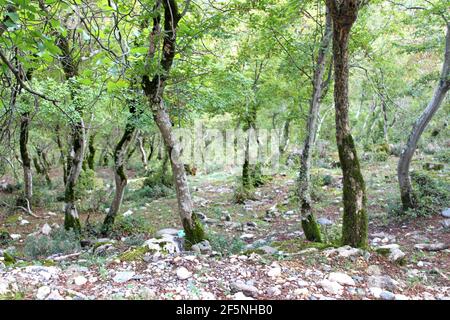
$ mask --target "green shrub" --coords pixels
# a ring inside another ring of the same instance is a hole
[[[55,254],[64,254],[74,252],[80,250],[80,245],[78,235],[72,230],[67,231],[63,228],[58,228],[51,231],[50,236],[44,235],[27,237],[25,241],[24,252],[25,256],[35,259],[39,258],[43,258]]]
[[[227,236],[222,234],[214,233],[209,233],[207,237],[210,243],[212,250],[222,253],[222,255],[226,255],[237,254],[243,251],[246,243],[238,237],[234,236]]]
[[[95,173],[94,171],[90,169],[86,169],[81,172],[76,185],[75,188],[75,196],[78,200],[84,197],[91,191],[99,188],[101,185],[100,181],[95,178]]]
[[[411,174],[411,178],[413,185],[413,189],[418,203],[418,207],[416,210],[419,215],[427,215],[438,212],[445,206],[447,206],[450,199],[450,191],[448,182],[444,181],[437,176],[433,177],[431,173],[428,174],[423,171],[413,171]]]
[[[154,228],[145,217],[138,215],[132,215],[126,216],[120,215],[122,216],[118,216],[115,222],[113,230],[114,233],[122,235],[127,235],[147,233],[151,233],[155,231]]]
[[[144,199],[149,200],[156,199],[169,196],[173,194],[173,189],[170,188],[162,184],[151,186],[145,185],[141,188],[137,190],[127,190],[126,192],[125,201],[138,202]]]

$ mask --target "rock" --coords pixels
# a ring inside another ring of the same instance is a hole
[[[233,300],[254,300],[253,298],[249,297],[248,297],[241,292],[237,292],[237,293],[233,295]]]
[[[177,277],[181,280],[185,280],[191,277],[192,276],[192,272],[191,272],[184,267],[181,267],[177,269],[176,272]]]
[[[445,208],[447,209],[444,209],[441,213],[442,216],[446,218],[450,218],[450,208]]]
[[[241,234],[240,239],[244,240],[248,240],[254,238],[254,234],[247,233],[242,235]]]
[[[246,284],[242,281],[236,281],[230,285],[231,292],[233,293],[237,293],[241,292],[248,296],[251,296],[256,297],[258,294],[258,290],[255,286]]]
[[[135,272],[131,271],[125,271],[121,272],[117,272],[113,279],[114,282],[119,283],[123,283],[128,281],[133,278],[133,277],[135,274]]]
[[[106,244],[98,246],[94,251],[94,254],[102,257],[111,256],[117,253],[119,251],[111,244]]]
[[[370,286],[369,291],[375,298],[380,298],[380,296],[383,291],[381,288],[377,287],[371,287]]]
[[[444,167],[444,165],[440,163],[426,163],[423,165],[423,169],[430,171],[433,170],[438,171],[443,169]]]
[[[274,286],[276,287],[271,287],[267,290],[267,294],[271,296],[277,296],[281,295],[282,292],[281,291],[278,287]]]
[[[284,215],[291,216],[289,215],[294,215],[295,213],[295,211],[293,210],[289,210],[285,212]]]
[[[379,276],[373,275],[368,277],[367,282],[369,287],[377,287],[379,288],[388,290],[393,291],[397,288],[398,282],[394,280],[390,277],[386,275],[382,276],[381,275]]]
[[[267,273],[268,276],[271,277],[277,277],[281,275],[281,271],[282,271],[280,267],[273,267],[275,268],[271,268]]]
[[[331,281],[327,279],[324,279],[320,281],[319,284],[324,290],[331,294],[341,294],[343,290],[343,287],[338,283],[334,281]]]
[[[379,296],[381,299],[386,300],[393,300],[395,299],[395,295],[392,292],[388,291],[382,291]]]
[[[367,269],[367,273],[370,275],[381,275],[382,271],[380,267],[377,265],[370,265]]]
[[[46,298],[50,293],[51,292],[51,288],[48,286],[42,286],[37,290],[36,297],[38,300],[42,300]]]
[[[74,278],[74,282],[77,286],[81,286],[87,283],[88,280],[83,276],[78,276]]]
[[[257,250],[261,250],[266,254],[274,254],[278,252],[278,250],[270,246],[266,245],[260,247],[258,247]]]
[[[130,209],[125,212],[123,214],[124,217],[131,216],[133,213],[134,212]]]
[[[17,240],[21,238],[21,235],[19,234],[10,234],[11,239],[13,240]]]
[[[208,217],[204,214],[200,212],[195,213],[197,214],[197,216],[201,221],[206,222],[208,219]]]
[[[328,226],[333,224],[334,223],[330,220],[326,218],[322,218],[324,217],[317,219],[317,223],[324,226]]]
[[[41,230],[41,233],[48,236],[52,230],[52,229],[47,223],[45,224],[44,225]]]
[[[167,234],[163,234],[161,238],[153,238],[145,241],[143,246],[148,248],[152,253],[165,254],[171,254],[176,253],[182,251],[181,242],[178,237],[171,235]]]
[[[63,296],[61,296],[58,290],[53,290],[46,298],[45,300],[65,300]]]
[[[410,298],[402,294],[395,294],[395,300],[410,300]]]
[[[344,273],[338,272],[332,272],[334,273],[330,273],[328,277],[328,280],[339,283],[340,285],[355,286],[355,282],[351,277]]]
[[[328,249],[324,251],[325,256],[329,256],[337,253],[339,256],[347,258],[348,257],[359,256],[363,255],[363,251],[362,250],[357,248],[353,248],[347,245],[346,246],[340,247],[336,249]]]
[[[251,221],[250,221],[246,223],[245,226],[252,229],[256,229],[257,228],[257,224],[255,222]]]
[[[309,290],[306,288],[299,288],[295,289],[293,293],[295,294],[293,295],[300,296],[305,296],[309,294]]]
[[[450,248],[450,243],[436,243],[432,244],[424,243],[422,244],[417,244],[413,247],[416,249],[426,251],[437,251],[444,250]]]
[[[0,295],[2,295],[6,294],[10,291],[9,288],[10,285],[8,280],[0,278]]]
[[[376,249],[377,252],[384,255],[388,255],[389,260],[392,262],[400,263],[404,262],[404,259],[406,255],[404,252],[399,249],[399,245],[397,244],[388,244],[390,245],[385,245],[381,246]]]
[[[26,225],[30,223],[28,220],[24,219],[22,219],[19,224],[22,225]]]
[[[212,249],[210,244],[208,240],[204,240],[194,245],[192,245],[191,250],[197,253],[202,254],[206,254],[211,253]]]
[[[179,231],[178,229],[170,228],[165,228],[156,232],[156,237],[162,237],[164,235],[168,235],[177,236]]]
[[[441,222],[441,223],[444,229],[450,229],[450,219],[446,219]]]

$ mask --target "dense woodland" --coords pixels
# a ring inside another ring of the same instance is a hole
[[[450,17],[449,2],[444,0],[216,0],[0,0],[0,299],[450,299],[450,190],[449,161]]]

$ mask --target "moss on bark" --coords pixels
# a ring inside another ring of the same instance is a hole
[[[308,214],[306,218],[302,220],[302,228],[304,232],[306,239],[310,241],[317,242],[322,242],[321,234],[319,225],[317,223],[315,218],[312,214]]]
[[[195,212],[193,212],[190,220],[186,218],[183,219],[183,226],[185,233],[185,245],[186,249],[190,249],[192,245],[193,245],[202,241],[206,239],[206,235],[204,231],[203,226]]]

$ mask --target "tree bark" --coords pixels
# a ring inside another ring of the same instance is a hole
[[[334,90],[335,110],[336,138],[340,162],[343,175],[343,201],[344,207],[342,240],[343,244],[363,248],[367,246],[368,226],[368,221],[366,209],[366,203],[365,184],[361,171],[353,138],[350,131],[348,109],[349,111],[348,90],[348,49],[349,37],[352,25],[356,21],[358,12],[360,5],[360,1],[356,0],[344,0],[340,1],[332,0],[327,0],[327,5],[331,13],[333,24],[333,48],[335,79]]]
[[[141,155],[141,159],[144,167],[144,170],[147,171],[148,169],[148,164],[146,152],[144,146],[144,142],[145,142],[143,137],[142,136],[138,136],[137,139],[138,144]]]
[[[124,134],[116,146],[114,154],[114,164],[115,186],[115,191],[113,200],[109,211],[103,223],[102,230],[102,235],[108,235],[113,227],[115,219],[120,209],[123,199],[124,193],[127,183],[127,178],[125,169],[128,148],[133,139],[134,134],[136,130],[135,119],[137,111],[136,110],[135,103],[131,100],[129,109],[131,115],[125,127]]]
[[[29,125],[30,121],[30,112],[26,112],[21,115],[20,132],[20,155],[21,157],[24,176],[24,193],[25,199],[27,199],[31,206],[31,202],[33,194],[33,187],[31,165],[31,159],[29,155],[28,148]]]
[[[87,164],[89,169],[91,170],[95,170],[95,165],[94,158],[95,160],[96,149],[94,143],[95,139],[95,135],[96,134],[92,133],[89,138],[88,148],[89,152],[89,154],[87,158]]]
[[[178,207],[183,226],[185,233],[186,246],[188,247],[205,239],[205,234],[202,225],[194,212],[190,192],[188,186],[184,165],[180,159],[180,150],[172,130],[172,125],[163,100],[163,94],[166,82],[175,56],[176,38],[176,32],[178,23],[182,17],[179,11],[175,0],[167,0],[162,2],[164,9],[164,26],[162,52],[162,57],[160,63],[162,71],[153,75],[152,79],[147,75],[143,76],[142,86],[146,96],[149,100],[149,104],[152,110],[153,117],[161,133],[164,142],[169,153],[178,203]],[[149,51],[148,58],[153,59],[156,48],[157,41],[155,41],[160,32],[160,16],[153,17],[153,29],[150,36]],[[162,3],[158,1],[157,6]]]
[[[323,87],[323,81],[325,70],[327,53],[331,42],[332,30],[331,15],[327,8],[326,15],[326,21],[325,30],[321,42],[317,58],[317,62],[313,79],[313,92],[311,100],[307,125],[307,133],[304,142],[301,158],[301,164],[299,173],[298,190],[300,205],[302,216],[302,227],[307,240],[311,241],[322,242],[320,229],[311,210],[310,181],[310,171],[312,152],[314,146],[317,127],[317,122]]]
[[[398,163],[397,172],[399,183],[401,199],[404,210],[417,207],[417,200],[413,192],[409,172],[411,160],[417,147],[418,142],[423,132],[434,115],[442,103],[450,87],[450,77],[449,73],[450,65],[450,24],[447,24],[446,39],[444,61],[438,85],[431,100],[426,108],[422,113],[415,123],[404,148],[402,152]]]

